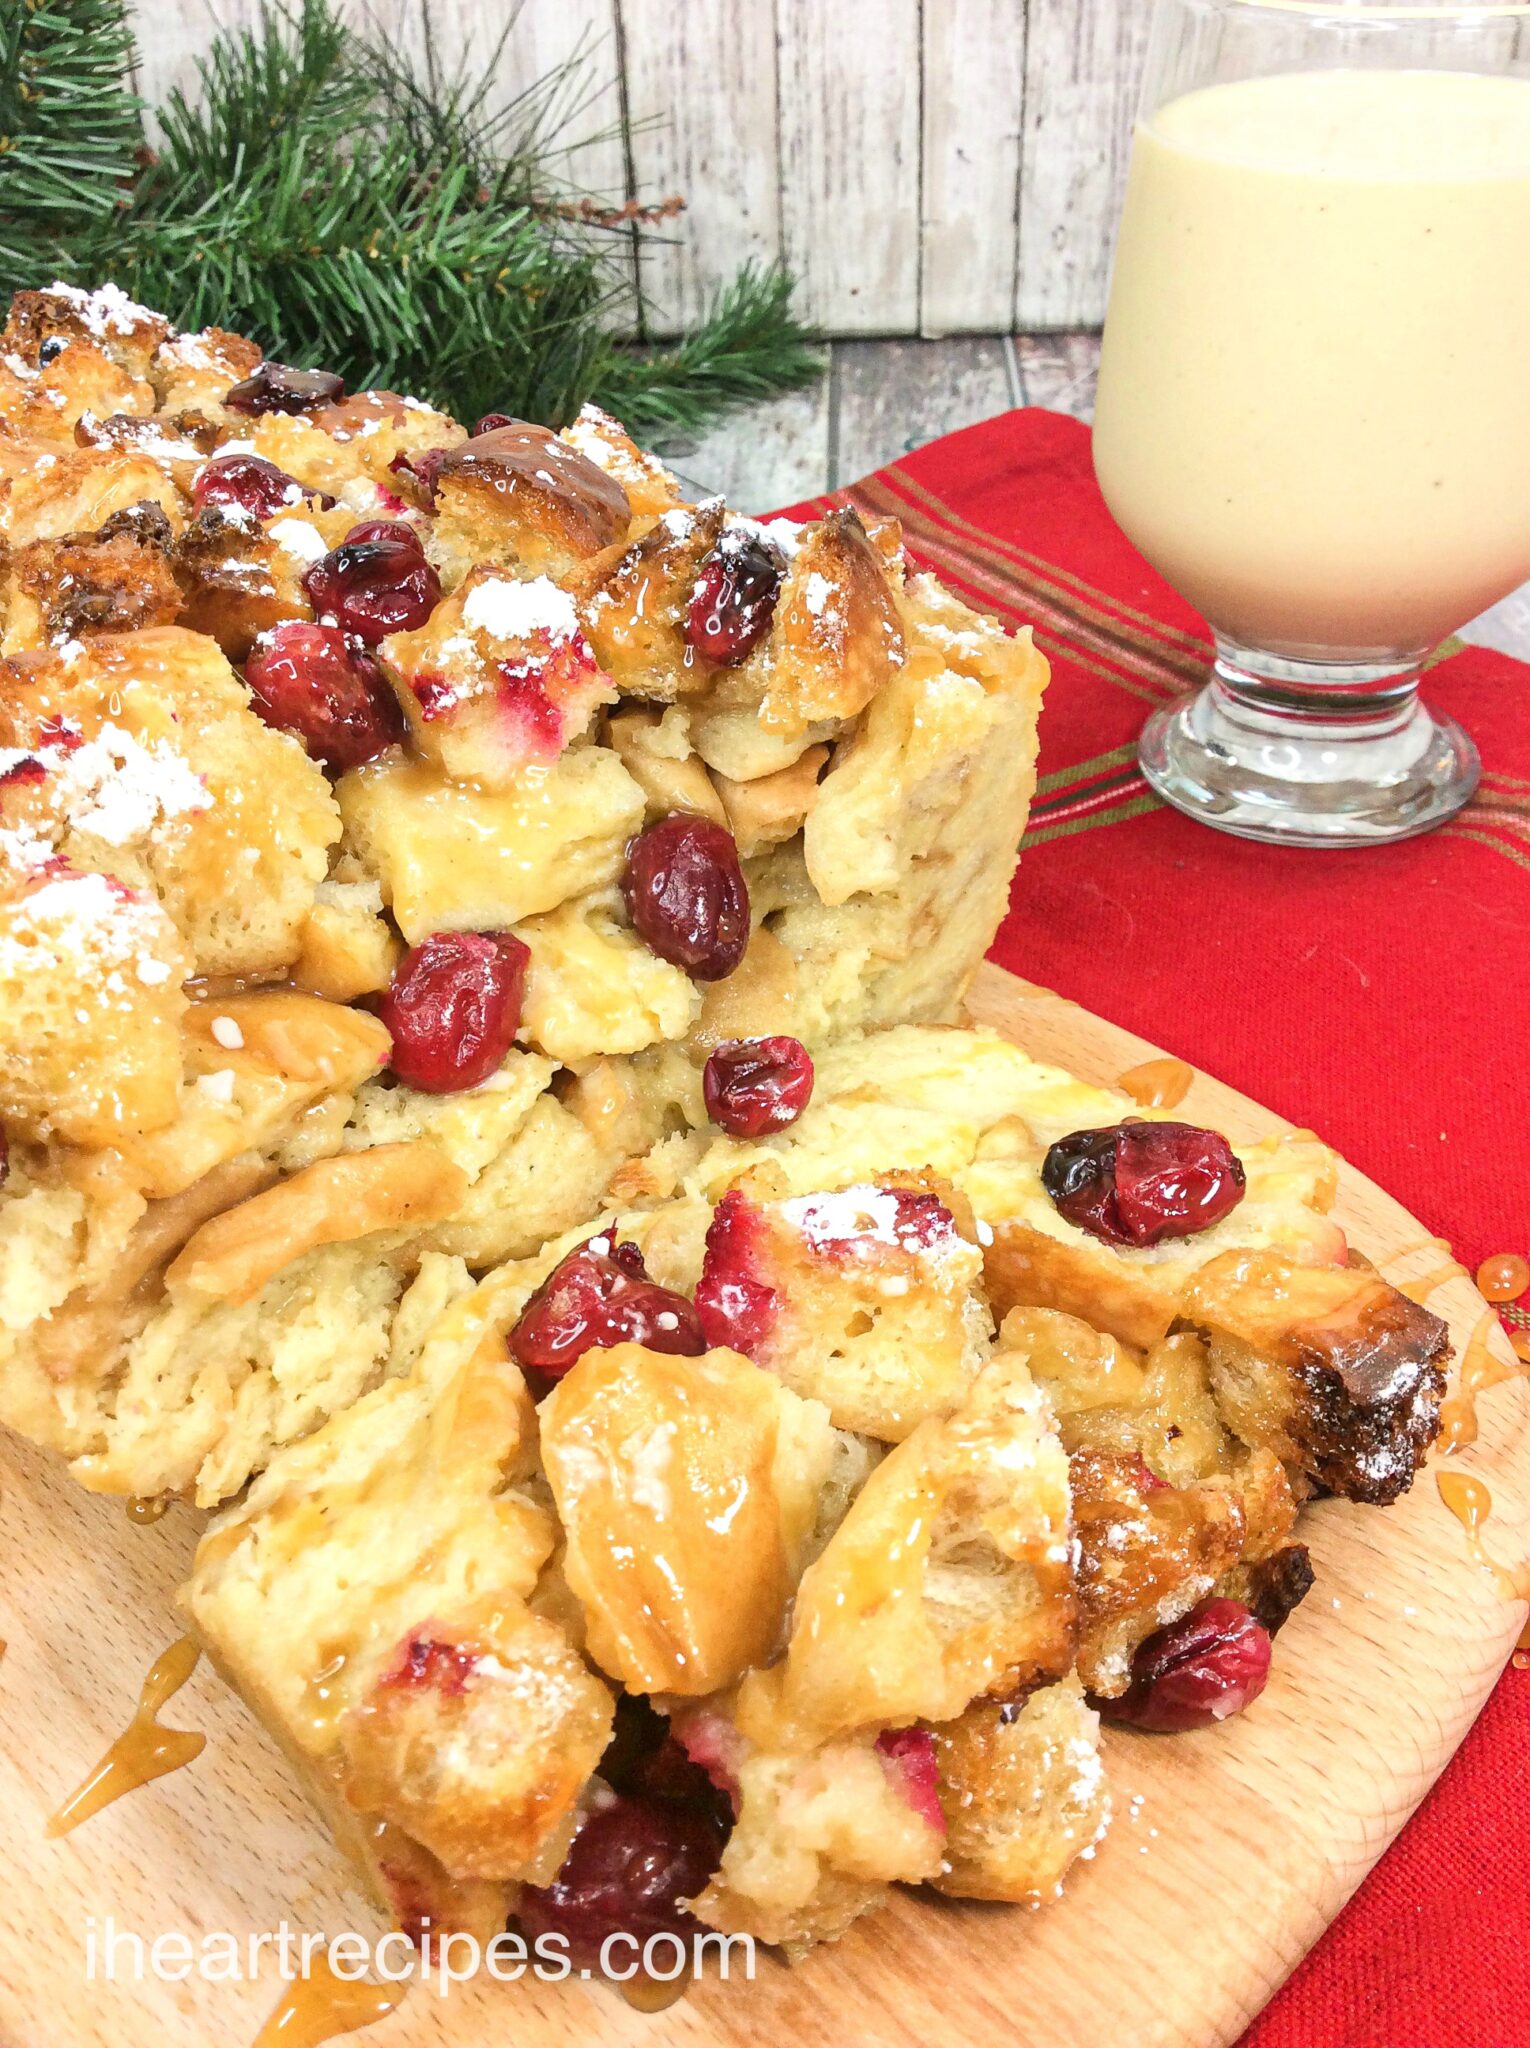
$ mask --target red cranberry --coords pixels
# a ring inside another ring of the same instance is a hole
[[[301,483],[273,463],[255,455],[236,453],[211,458],[195,475],[190,493],[198,510],[207,505],[238,508],[263,522],[300,503],[307,495],[315,498],[323,510],[333,508],[336,499],[320,492],[308,492]]]
[[[524,1887],[517,1912],[521,1931],[533,1942],[548,1934],[562,1936],[575,1967],[599,1968],[602,1944],[612,1935],[628,1935],[639,1947],[656,1934],[669,1933],[687,1939],[698,1926],[680,1902],[700,1894],[719,1865],[723,1835],[712,1816],[686,1807],[643,1798],[613,1795],[611,1802],[591,1812],[576,1833],[558,1875],[549,1887]],[[610,1959],[625,1967],[634,1952],[623,1943]]]
[[[0,772],[0,788],[37,783],[46,779],[47,771],[46,766],[38,756],[33,754],[24,754]]]
[[[518,424],[517,417],[500,412],[491,411],[484,414],[477,421],[471,431],[471,437],[476,438],[485,434]]]
[[[257,713],[270,725],[298,736],[312,757],[337,775],[372,759],[404,737],[405,725],[398,705],[374,659],[337,627],[301,621],[286,621],[262,635],[245,664],[245,676]]]
[[[707,660],[720,665],[736,665],[744,660],[768,631],[781,590],[785,565],[780,549],[760,537],[737,529],[726,532],[701,565],[686,614],[685,637],[690,646]]]
[[[749,897],[733,837],[711,819],[673,812],[637,836],[630,844],[621,886],[635,930],[652,952],[702,981],[721,980],[741,963],[750,937]]]
[[[437,475],[449,449],[442,447],[433,447],[401,452],[393,457],[389,465],[390,473],[411,477],[419,483],[428,498],[433,498]]]
[[[561,1377],[589,1350],[631,1341],[667,1355],[697,1356],[708,1349],[699,1316],[687,1298],[650,1279],[639,1248],[631,1244],[613,1245],[609,1236],[596,1236],[569,1252],[527,1302],[507,1341],[517,1362],[550,1377]]]
[[[702,1274],[695,1291],[695,1302],[707,1343],[754,1357],[765,1342],[777,1313],[777,1296],[759,1272],[757,1262],[762,1221],[760,1213],[739,1189],[728,1190],[716,1209],[707,1233]]]
[[[234,411],[255,415],[273,413],[302,414],[312,412],[345,398],[345,381],[333,373],[301,369],[267,360],[248,378],[236,384],[226,394],[225,403]]]
[[[1243,1167],[1222,1134],[1177,1122],[1132,1121],[1110,1127],[1081,1130],[1059,1140],[1048,1149],[1042,1168],[1043,1185],[1063,1217],[1106,1242],[1138,1246],[1191,1236],[1216,1224],[1241,1201],[1246,1186]]]
[[[404,1083],[429,1093],[449,1093],[477,1086],[499,1068],[511,1046],[520,1018],[529,948],[509,932],[445,932],[432,935],[405,955],[378,1007],[378,1015],[392,1035],[391,1069]]]
[[[943,1835],[946,1830],[946,1820],[938,1797],[938,1767],[934,1737],[928,1730],[916,1727],[883,1731],[874,1744],[911,1809]]]
[[[789,1036],[773,1036],[760,1039],[724,1041],[708,1056],[703,1073],[703,1095],[709,1118],[733,1136],[753,1138],[787,1127],[799,1117],[811,1098],[814,1080],[813,1062],[801,1041]]]
[[[377,1680],[378,1690],[434,1691],[444,1696],[455,1697],[465,1693],[469,1679],[482,1661],[480,1654],[466,1645],[415,1633],[404,1641],[394,1661]]]
[[[1271,1641],[1269,1633],[1242,1602],[1218,1597],[1149,1636],[1136,1650],[1129,1689],[1118,1698],[1093,1702],[1108,1719],[1146,1731],[1169,1733],[1204,1727],[1241,1713],[1264,1689],[1270,1669]]]
[[[303,585],[315,610],[372,646],[394,632],[413,630],[425,622],[441,599],[441,584],[413,528],[401,522],[374,520],[353,527],[344,541],[305,572]]]

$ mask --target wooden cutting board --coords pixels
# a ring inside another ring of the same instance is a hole
[[[583,2042],[669,2044],[836,2038],[859,2048],[1159,2048],[1224,2048],[1270,1996],[1396,1834],[1465,1734],[1513,1647],[1525,1610],[1500,1598],[1438,1496],[1432,1468],[1399,1506],[1384,1512],[1328,1501],[1304,1518],[1318,1584],[1281,1637],[1273,1679],[1254,1711],[1224,1728],[1173,1740],[1112,1733],[1106,1740],[1116,1819],[1095,1860],[1075,1870],[1064,1902],[1042,1913],[904,1897],[792,1971],[763,1956],[754,1984],[707,1984],[661,2015],[637,2014],[604,1987],[524,1984],[419,1992],[361,2039],[380,2048],[546,2048]],[[0,2040],[6,2048],[246,2048],[281,1991],[272,1963],[258,1983],[87,1981],[84,1958],[91,1920],[142,1933],[275,1930],[380,1931],[270,1743],[204,1664],[164,1717],[209,1735],[200,1760],[110,1808],[64,1840],[44,1839],[45,1819],[128,1720],[148,1666],[177,1633],[171,1599],[191,1560],[198,1518],[179,1506],[153,1528],[130,1525],[119,1502],[86,1496],[30,1447],[6,1440],[0,1520],[0,1780],[5,1896],[0,1922]],[[1031,1053],[1108,1082],[1154,1049],[1070,1004],[985,967],[969,1007]],[[1517,1378],[1482,1398],[1480,1441],[1461,1461],[1493,1489],[1489,1547],[1512,1564],[1530,1554],[1530,1387]],[[1422,1226],[1361,1175],[1343,1169],[1337,1214],[1353,1240],[1395,1279],[1420,1278],[1443,1264]],[[1278,1119],[1220,1084],[1198,1077],[1180,1113],[1249,1140],[1281,1127]],[[1462,1352],[1485,1315],[1474,1287],[1458,1279],[1430,1294]]]

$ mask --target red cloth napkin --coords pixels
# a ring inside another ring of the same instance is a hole
[[[1164,1046],[1328,1140],[1451,1244],[1470,1268],[1491,1253],[1530,1249],[1524,1192],[1530,1181],[1530,1124],[1510,1092],[1530,1061],[1530,1028],[1520,971],[1530,911],[1530,667],[1490,650],[1466,647],[1435,666],[1425,689],[1472,731],[1485,761],[1481,790],[1462,815],[1429,835],[1386,848],[1333,853],[1252,845],[1191,823],[1159,801],[1135,767],[1135,738],[1149,708],[1205,677],[1209,639],[1205,625],[1148,565],[1111,520],[1093,478],[1088,429],[1071,418],[1028,408],[951,435],[829,499],[902,520],[911,552],[974,603],[1014,624],[1031,623],[1054,671],[1043,714],[1039,790],[995,961]],[[1530,1856],[1523,1838],[1530,1745],[1530,1675],[1510,1670],[1438,1785],[1343,1913],[1244,2038],[1241,2048],[1523,2048],[1530,2038]]]

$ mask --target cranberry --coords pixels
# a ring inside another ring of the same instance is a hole
[[[378,1690],[431,1690],[448,1697],[461,1696],[466,1690],[468,1681],[482,1660],[480,1654],[464,1644],[451,1642],[415,1633],[405,1640],[394,1660],[377,1681]]]
[[[502,428],[518,425],[516,417],[500,412],[491,411],[484,414],[477,421],[471,431],[471,437],[475,438]]]
[[[527,1302],[507,1341],[517,1362],[551,1377],[561,1377],[589,1350],[631,1341],[670,1355],[696,1356],[708,1349],[699,1316],[689,1299],[652,1281],[636,1245],[614,1245],[609,1236],[596,1236],[569,1252]]]
[[[773,1036],[760,1039],[724,1041],[707,1058],[703,1074],[703,1095],[709,1118],[733,1136],[754,1138],[787,1127],[799,1117],[811,1098],[814,1080],[813,1062],[801,1041],[789,1036]]]
[[[433,498],[437,475],[446,456],[450,451],[443,446],[401,452],[393,457],[389,465],[390,473],[412,477],[419,483],[428,497]]]
[[[707,1233],[702,1274],[695,1291],[695,1303],[708,1344],[755,1356],[764,1343],[777,1314],[777,1295],[758,1271],[757,1262],[762,1220],[759,1212],[739,1189],[728,1190],[716,1209]]]
[[[719,1864],[723,1833],[710,1815],[682,1806],[637,1797],[613,1795],[610,1802],[591,1812],[576,1832],[558,1875],[548,1887],[524,1887],[517,1912],[521,1931],[533,1942],[545,1935],[563,1936],[575,1967],[599,1968],[602,1944],[613,1934],[629,1935],[639,1947],[654,1935],[668,1933],[687,1939],[697,1926],[680,1901],[699,1895]],[[624,1942],[610,1957],[625,1966],[633,1952]]]
[[[236,384],[226,393],[225,402],[233,411],[256,415],[272,413],[301,414],[312,412],[345,398],[344,380],[330,372],[305,370],[267,360],[248,378]]]
[[[1217,1597],[1146,1638],[1134,1654],[1131,1683],[1121,1697],[1093,1702],[1107,1718],[1142,1730],[1169,1733],[1204,1727],[1241,1713],[1265,1688],[1271,1661],[1270,1634],[1242,1602]]]
[[[1243,1167],[1222,1134],[1177,1122],[1131,1121],[1110,1127],[1081,1130],[1060,1139],[1049,1148],[1042,1165],[1042,1183],[1061,1214],[1077,1226],[1110,1243],[1148,1247],[1166,1239],[1189,1237],[1216,1224],[1240,1202],[1246,1185]]]
[[[238,508],[263,522],[301,502],[305,496],[314,495],[323,509],[333,508],[336,499],[321,493],[308,493],[300,482],[268,460],[255,455],[236,453],[211,458],[196,474],[190,492],[198,510],[207,505]]]
[[[35,754],[23,754],[0,772],[0,788],[37,783],[46,779],[47,769],[42,760]]]
[[[944,1835],[947,1822],[938,1797],[938,1768],[934,1736],[927,1730],[915,1726],[884,1731],[874,1745],[911,1809]]]
[[[402,522],[374,520],[353,527],[344,541],[305,572],[304,587],[317,614],[333,617],[341,626],[372,646],[394,632],[413,630],[426,621],[442,596],[439,577],[426,559],[416,530]]]
[[[405,955],[378,1006],[378,1015],[392,1035],[391,1069],[404,1083],[429,1093],[447,1093],[475,1087],[497,1070],[508,1052],[519,1023],[529,951],[521,940],[507,932],[445,932],[432,935]]]
[[[750,938],[749,897],[734,840],[724,827],[696,815],[673,812],[637,836],[630,844],[621,886],[635,930],[652,952],[702,981],[721,980],[734,971],[742,960]]]
[[[259,638],[245,665],[245,677],[257,712],[269,725],[299,736],[311,756],[337,775],[368,761],[404,738],[404,721],[397,703],[374,659],[337,627],[301,621],[286,621]]]
[[[742,663],[769,630],[784,576],[784,556],[773,544],[748,532],[726,531],[716,547],[702,561],[687,611],[684,636],[691,647],[709,661],[723,666]]]

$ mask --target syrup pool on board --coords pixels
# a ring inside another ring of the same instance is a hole
[[[1151,1058],[1117,1076],[1117,1085],[1144,1108],[1171,1109],[1181,1104],[1195,1077],[1195,1070],[1183,1060],[1167,1056]]]
[[[156,1719],[160,1711],[192,1675],[201,1653],[191,1636],[180,1638],[156,1661],[144,1683],[135,1716],[93,1770],[50,1819],[46,1831],[51,1838],[64,1835],[124,1795],[195,1760],[205,1746],[205,1734],[163,1727]]]
[[[306,1975],[287,1987],[251,2048],[319,2048],[321,2044],[369,2026],[398,2009],[408,1991],[408,1982],[386,1985],[338,1976],[326,1955],[314,1959]]]

